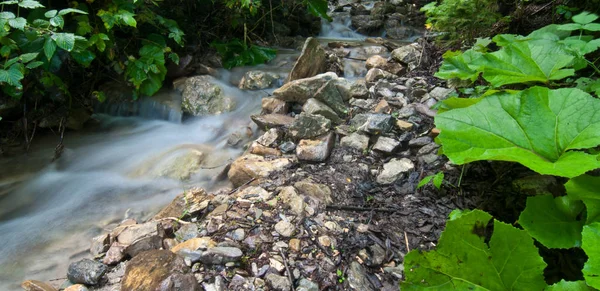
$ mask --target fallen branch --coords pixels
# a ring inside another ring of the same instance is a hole
[[[288,278],[290,282],[290,285],[292,289],[292,291],[295,291],[293,279],[291,271],[288,265],[286,257],[281,247],[279,250],[282,257],[285,268],[287,272]]]
[[[355,206],[334,205],[325,206],[327,210],[335,210],[356,211],[366,211],[383,212],[387,212],[391,213],[399,211],[398,209],[384,208],[370,208]]]

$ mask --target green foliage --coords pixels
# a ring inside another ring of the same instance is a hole
[[[498,8],[497,1],[487,0],[442,0],[437,2],[432,2],[422,7],[421,9],[427,17],[427,26],[435,31],[444,33],[450,44],[471,40],[477,37],[489,35],[493,24],[501,19],[501,15],[497,12]]]
[[[585,264],[583,270],[584,277],[588,285],[597,289],[600,289],[600,246],[597,244],[600,240],[600,222],[594,222],[594,223],[584,226],[583,231],[583,236],[582,247],[588,256],[588,260]]]
[[[435,188],[440,189],[444,178],[444,173],[440,171],[440,172],[437,173],[433,175],[429,175],[425,177],[418,183],[417,188],[418,189],[424,186],[430,182],[432,182]]]
[[[221,56],[223,60],[223,66],[228,69],[239,66],[262,64],[271,60],[276,56],[276,50],[255,45],[248,46],[238,39],[234,39],[226,43],[218,42],[215,41],[211,44]]]
[[[332,19],[328,14],[327,16],[328,6],[328,2],[325,0],[304,0],[303,3],[307,8],[310,13],[315,16],[323,18],[329,21],[332,21]]]
[[[446,228],[439,239],[437,249],[429,252],[411,251],[405,258],[405,271],[406,281],[401,284],[402,290],[517,290],[541,290],[546,286],[543,275],[543,270],[546,265],[533,244],[533,240],[526,232],[499,221],[493,219],[493,232],[488,244],[486,240],[488,223],[492,220],[491,215],[479,210],[463,212],[454,210],[447,224]]]

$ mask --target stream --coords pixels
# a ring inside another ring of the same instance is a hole
[[[103,110],[106,114],[96,114],[93,121],[80,131],[65,133],[63,157],[51,163],[59,137],[53,134],[37,135],[28,154],[0,159],[0,231],[3,246],[0,250],[0,290],[19,290],[19,283],[26,279],[46,281],[64,280],[69,263],[90,256],[88,251],[91,238],[113,228],[123,219],[130,218],[143,221],[170,202],[175,196],[192,187],[200,187],[211,190],[229,186],[228,182],[215,179],[227,163],[242,154],[243,148],[228,146],[227,141],[231,134],[247,128],[257,128],[251,122],[249,116],[260,112],[261,98],[267,95],[266,91],[243,91],[232,85],[248,70],[258,70],[278,73],[284,78],[298,56],[299,51],[283,50],[270,64],[236,69],[231,71],[220,70],[222,87],[237,100],[237,110],[221,115],[185,119],[181,122],[181,114],[151,100],[140,103],[137,116],[122,116],[123,107],[107,105]],[[349,29],[348,15],[342,14],[335,17],[333,23],[324,23],[319,37],[325,42],[331,40],[362,42],[365,37]],[[348,61],[345,65],[346,78],[365,76],[364,62]],[[166,91],[165,96],[181,98],[175,91]],[[368,45],[351,49],[350,56],[360,49]]]

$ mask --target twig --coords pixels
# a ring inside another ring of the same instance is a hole
[[[343,58],[352,60],[361,61],[366,61],[366,59],[355,58],[351,57],[343,57]]]
[[[404,231],[404,236],[406,247],[408,253],[410,250],[408,239],[406,231]]]
[[[286,257],[281,247],[279,250],[283,260],[283,262],[287,272],[289,281],[290,281],[290,285],[292,289],[292,291],[295,291],[292,275],[292,274],[288,265]]]
[[[255,178],[253,178],[251,179],[238,187],[232,190],[227,194],[230,195],[236,192],[243,187],[251,183],[257,179]]]
[[[370,208],[354,206],[334,205],[325,206],[327,210],[337,210],[358,211],[368,211],[383,212],[387,212],[391,213],[399,211],[397,209],[385,208]]]
[[[155,220],[155,221],[172,220],[173,220],[179,223],[184,224],[192,224],[193,222],[184,221],[178,218],[172,217],[166,217],[164,218],[163,218]]]

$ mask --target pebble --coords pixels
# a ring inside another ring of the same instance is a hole
[[[281,262],[278,260],[274,258],[270,258],[269,260],[269,264],[271,268],[273,268],[279,272],[282,272],[284,269],[285,271],[285,265]]]
[[[433,140],[431,137],[427,136],[424,136],[420,137],[410,140],[408,144],[410,148],[411,147],[421,147],[429,144],[433,142]]]
[[[275,226],[275,231],[284,237],[290,237],[294,234],[295,230],[295,226],[291,223],[287,221],[283,220],[280,220]]]
[[[289,241],[290,250],[291,249],[293,251],[298,252],[300,251],[300,247],[301,241],[298,239],[294,238]]]

